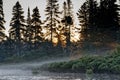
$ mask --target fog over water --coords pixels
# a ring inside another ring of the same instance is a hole
[[[33,69],[39,67],[44,64],[54,62],[69,61],[69,58],[62,58],[64,59],[50,60],[41,62],[39,61],[21,63],[17,63],[5,64],[1,64],[0,69],[0,80],[120,80],[120,76],[118,75],[113,75],[109,74],[111,75],[105,74],[99,74],[87,75],[83,73],[57,73],[45,71],[41,70],[43,71],[39,71],[39,73],[33,73]]]

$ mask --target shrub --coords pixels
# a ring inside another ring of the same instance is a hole
[[[111,54],[110,54],[106,56],[85,56],[77,60],[67,62],[59,63],[54,63],[49,66],[52,68],[54,68],[59,69],[57,68],[66,69],[72,69],[74,71],[86,71],[86,73],[100,72],[113,73],[120,73],[120,47],[116,49],[116,51]]]
[[[77,63],[72,65],[72,70],[80,69],[84,70],[86,66],[85,65],[84,63],[80,62]]]
[[[77,61],[69,61],[71,62],[67,62],[62,65],[61,64],[61,68],[68,69],[72,69],[73,64],[77,63]]]

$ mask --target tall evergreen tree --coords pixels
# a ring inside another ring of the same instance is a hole
[[[64,34],[66,38],[66,45],[69,46],[70,46],[71,41],[71,37],[74,35],[71,34],[74,27],[73,14],[73,10],[72,12],[73,6],[72,1],[71,0],[67,0],[67,1],[63,3],[63,18],[62,22],[64,27]]]
[[[88,1],[84,3],[78,11],[77,13],[78,19],[80,24],[79,24],[81,27],[82,32],[83,31],[87,29],[89,29],[88,23],[89,19],[89,17],[88,19],[89,15],[88,10],[89,10],[88,5]]]
[[[5,23],[3,10],[3,2],[4,1],[0,0],[0,41],[2,41],[5,37],[5,32],[4,34],[5,29],[4,24]]]
[[[10,24],[11,27],[9,31],[10,33],[10,38],[14,40],[16,42],[21,42],[22,40],[22,36],[23,36],[22,32],[24,32],[25,28],[24,22],[25,24],[25,22],[23,14],[24,13],[23,9],[18,1],[13,8],[13,13],[12,14],[13,16],[11,21]]]
[[[11,20],[10,25],[11,27],[9,31],[9,35],[10,39],[14,40],[15,44],[13,47],[14,47],[17,52],[18,57],[20,54],[20,50],[21,46],[20,48],[21,42],[22,42],[24,38],[25,28],[25,23],[24,25],[25,22],[23,14],[24,13],[23,9],[18,1],[13,8],[12,16],[13,14],[13,16]],[[14,44],[13,42],[12,44]]]
[[[32,33],[32,29],[31,20],[30,8],[28,8],[28,10],[26,22],[25,35],[24,33],[25,38],[26,48],[29,48],[27,49],[31,48],[32,42],[32,35],[31,37]]]
[[[67,11],[66,9],[67,13],[66,11],[65,22],[65,34],[66,38],[67,46],[69,46],[71,42],[71,39],[72,35],[71,37],[72,30],[71,32],[72,28],[73,27],[74,27],[73,14],[73,10],[72,12],[73,6],[72,1],[71,0],[67,0],[66,5],[67,3]]]
[[[56,36],[55,32],[56,34],[56,29],[58,26],[60,22],[59,20],[60,16],[59,18],[60,11],[59,13],[59,7],[58,0],[47,0],[47,6],[45,11],[46,13],[46,21],[45,21],[47,24],[47,29],[51,30],[50,31],[50,38],[51,40],[49,41],[53,42],[54,36]]]
[[[83,2],[83,4],[80,9],[79,9],[77,13],[78,19],[80,24],[79,24],[81,27],[81,32],[80,30],[81,36],[81,37],[84,41],[84,39],[88,39],[87,38],[89,34],[88,35],[89,25],[88,27],[89,21],[89,16],[88,9],[89,11],[88,2],[87,0],[84,4]]]
[[[89,0],[88,3],[89,11],[88,9],[89,15],[89,19],[88,24],[89,28],[96,29],[97,27],[97,19],[98,21],[97,16],[98,9],[97,5],[98,5],[96,1],[97,0]]]
[[[97,30],[97,23],[98,19],[97,21],[98,17],[97,19],[98,11],[97,2],[94,0],[86,0],[86,1],[81,7],[78,12],[79,13],[77,13],[81,28],[81,32],[83,40],[87,41],[85,40],[89,41],[93,41],[97,39],[96,36],[99,32]]]
[[[100,19],[99,22],[99,28],[101,31],[103,37],[101,39],[105,41],[103,42],[105,42],[112,41],[110,42],[116,41],[117,37],[117,32],[119,29],[119,8],[117,3],[116,5],[116,1],[118,0],[100,0],[100,4],[99,13],[98,19]]]
[[[26,21],[27,25],[26,28],[26,32],[25,37],[26,35],[26,40],[27,42],[31,42],[31,36],[32,32],[31,23],[31,17],[30,12],[30,8],[28,8],[27,20]]]
[[[33,12],[31,21],[32,31],[32,35],[31,35],[33,38],[33,40],[35,44],[36,47],[37,44],[35,43],[40,42],[42,41],[42,31],[41,33],[42,29],[41,25],[42,23],[40,19],[41,16],[40,15],[38,7],[37,7],[33,9]]]
[[[105,29],[118,30],[119,20],[119,7],[117,3],[116,5],[116,1],[118,0],[101,0],[100,3],[100,14],[99,12],[100,16],[99,14],[101,20],[100,23],[101,27],[103,27]]]
[[[66,28],[67,24],[66,25],[65,18],[67,15],[67,6],[66,2],[64,2],[63,7],[63,11],[62,12],[64,16],[63,17],[61,23],[62,21],[62,25],[60,25],[55,29],[57,29],[55,33],[56,33],[56,36],[54,36],[58,39],[57,44],[59,47],[65,47],[66,45],[66,38],[65,34],[66,30],[65,32]]]

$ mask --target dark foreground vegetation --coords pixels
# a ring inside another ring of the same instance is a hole
[[[44,69],[50,70],[48,71],[59,72],[75,72],[82,73],[80,72],[87,73],[109,73],[120,74],[120,47],[118,47],[115,51],[111,53],[106,56],[85,56],[77,60],[74,60],[67,62],[54,63],[48,64],[48,66]]]
[[[16,49],[11,49],[7,48],[7,50],[5,49],[0,49],[1,56],[0,57],[0,63],[14,63],[23,62],[36,61],[40,61],[49,60],[47,59],[51,60],[57,58],[65,57],[69,56],[69,49],[65,48],[63,48],[59,46],[53,47],[55,46],[50,46],[48,42],[45,47],[45,45],[40,47],[40,46],[37,48],[31,47],[33,48],[27,49],[29,48],[25,49],[27,48],[21,48],[20,46],[19,50],[20,48],[20,53],[18,54],[15,53],[18,52],[14,50]]]

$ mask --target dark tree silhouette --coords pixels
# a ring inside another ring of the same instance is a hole
[[[32,29],[31,20],[30,8],[28,8],[27,18],[26,23],[27,23],[26,28],[25,39],[26,45],[28,49],[31,48],[32,42],[32,35],[31,37],[32,33]]]
[[[24,13],[23,9],[18,1],[13,8],[12,16],[13,15],[11,22],[10,21],[10,25],[11,27],[9,31],[9,35],[10,39],[14,40],[16,45],[15,46],[16,50],[17,48],[18,54],[17,52],[18,56],[20,52],[20,44],[23,40],[24,39],[25,25],[24,24],[25,22],[23,14]]]
[[[73,25],[73,14],[72,13],[73,5],[71,0],[67,0],[68,9],[67,12],[68,10],[67,15],[65,18],[65,19],[67,23],[68,29],[68,33],[66,30],[67,34],[66,32],[67,39],[66,42],[67,40],[67,45],[68,47],[71,43],[71,28]]]
[[[119,14],[119,11],[118,4],[116,4],[116,1],[118,0],[101,0],[100,4],[100,8],[99,17],[100,21],[99,25],[103,28],[105,29],[118,30],[119,22],[119,16],[118,18]]]
[[[116,41],[117,37],[117,32],[119,29],[119,16],[118,18],[119,14],[118,9],[119,11],[118,7],[118,3],[117,5],[116,2],[118,0],[101,0],[100,3],[100,5],[98,15],[98,20],[99,18],[98,23],[99,29],[101,30],[102,38],[101,37],[102,41],[106,42],[110,41],[113,42],[111,41]]]
[[[3,10],[3,2],[4,1],[0,0],[0,41],[4,40],[5,36],[6,36],[4,32],[5,30],[4,23],[5,23]]]
[[[97,5],[98,5],[96,1],[97,0],[89,0],[88,3],[88,7],[89,7],[88,11],[89,13],[89,17],[88,26],[93,29],[96,29],[97,27],[97,19],[98,21],[97,16],[98,9]]]
[[[18,1],[13,8],[13,14],[12,12],[13,16],[12,19],[10,23],[11,28],[10,31],[10,38],[15,40],[15,42],[18,42],[16,41],[21,42],[21,37],[23,36],[22,33],[25,29],[24,28],[25,25],[24,24],[25,20],[24,19],[23,13],[24,13],[23,9]]]
[[[72,9],[73,9],[72,1],[71,0],[67,0],[67,2],[64,2],[63,7],[64,11],[63,9],[63,13],[64,13],[62,22],[64,26],[66,39],[67,44],[65,45],[70,46],[71,40],[71,29],[74,25],[73,21],[74,23],[73,18],[73,13]]]
[[[27,42],[30,42],[31,40],[30,41],[31,33],[31,17],[30,12],[30,8],[28,8],[28,11],[26,23],[27,23],[26,30],[25,39],[26,37],[25,41]]]
[[[59,7],[58,0],[47,0],[47,6],[45,11],[46,13],[46,21],[45,21],[47,24],[47,29],[51,30],[50,31],[50,35],[51,37],[50,38],[52,43],[53,41],[54,36],[56,36],[55,31],[56,33],[56,28],[58,27],[60,26],[58,26],[60,22],[59,20],[60,16],[59,18],[60,11],[59,13]]]
[[[98,24],[97,20],[98,22],[98,2],[97,4],[96,0],[89,0],[88,3],[88,9],[89,7],[88,12],[89,13],[88,20],[88,24],[89,28],[88,32],[89,36],[88,34],[89,38],[89,42],[99,42],[100,40],[99,39],[101,38],[98,37],[100,33],[98,27],[97,22]]]
[[[33,9],[33,12],[31,21],[32,31],[32,35],[31,35],[33,39],[32,41],[35,43],[35,47],[37,47],[37,42],[42,42],[42,31],[41,33],[42,29],[41,25],[42,23],[40,19],[41,15],[40,17],[39,9],[37,7]]]
[[[89,9],[88,6],[88,2],[85,2],[78,11],[77,14],[79,21],[80,24],[79,24],[81,27],[82,32],[83,31],[87,29],[89,29],[88,23],[89,19],[88,20],[89,15],[88,10]]]
[[[115,5],[116,1],[117,0],[101,0],[100,2],[100,6],[98,6],[98,2],[97,4],[96,0],[89,0],[85,2],[81,7],[81,9],[79,9],[78,13],[77,13],[81,28],[81,33],[84,40],[90,42],[100,42],[104,44],[105,43],[112,42],[110,41],[115,41],[117,37],[116,35],[117,30],[119,30],[119,19],[118,15],[119,15],[118,9],[118,5],[116,3]]]
[[[97,19],[98,11],[97,2],[93,0],[88,0],[90,1],[87,1],[84,3],[83,4],[79,10],[77,14],[80,24],[81,28],[81,32],[82,36],[81,36],[83,40],[87,41],[91,41],[89,42],[94,41],[97,39],[96,37],[99,32],[98,33],[97,26],[97,21],[98,17]]]
[[[84,3],[83,4],[80,9],[79,9],[77,13],[78,19],[80,24],[79,24],[81,27],[81,31],[82,37],[81,35],[82,40],[83,40],[87,39],[88,35],[89,25],[88,27],[89,17],[88,9],[89,11],[88,5],[88,1],[87,1]]]
[[[56,45],[59,47],[65,47],[66,45],[66,41],[65,30],[66,26],[65,19],[64,19],[67,14],[67,7],[66,2],[64,2],[63,7],[64,11],[63,9],[63,13],[64,17],[63,15],[63,20],[61,21],[63,24],[56,27],[55,35],[56,33],[55,38],[57,38],[58,41]]]

